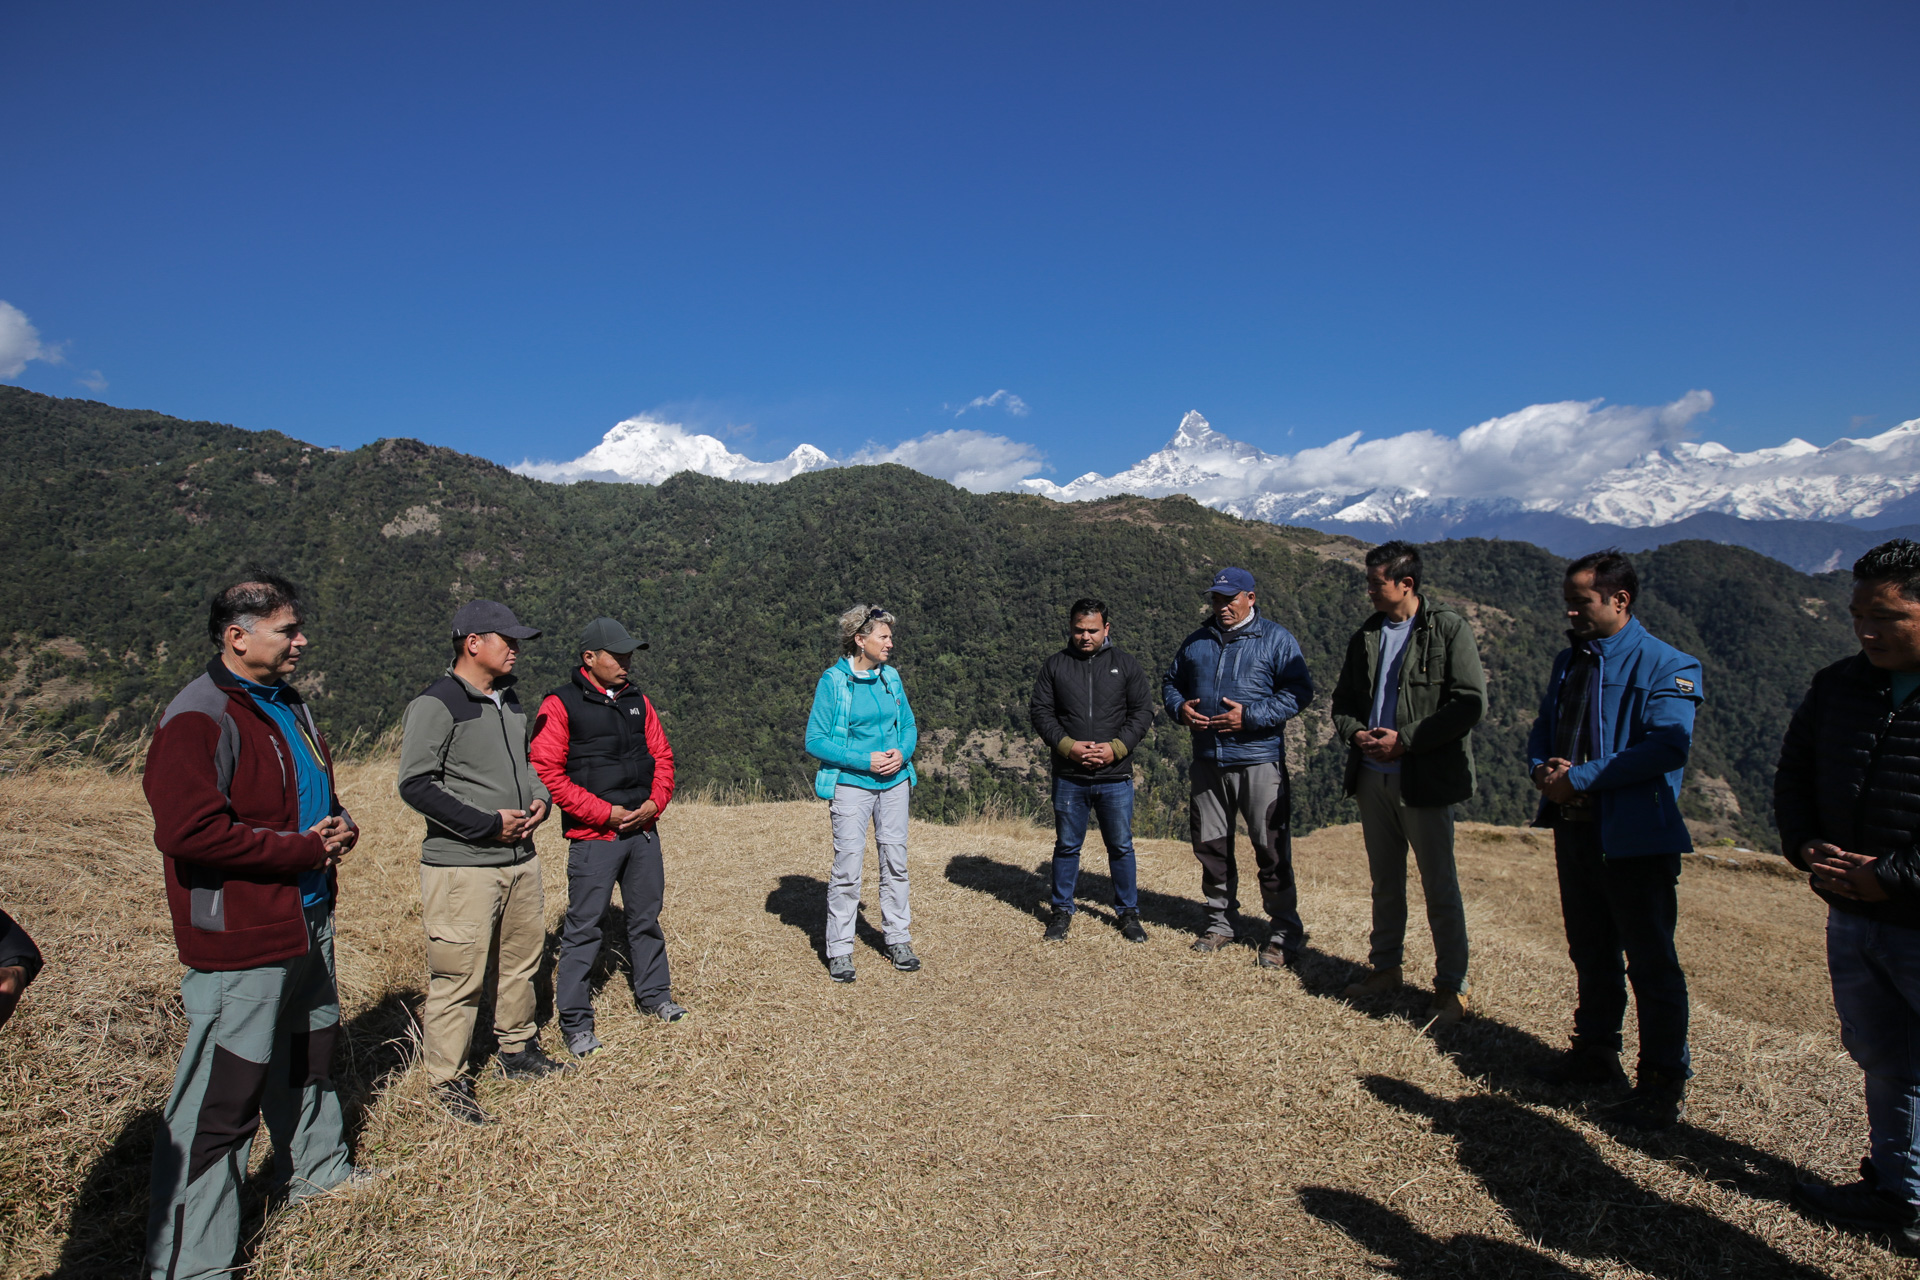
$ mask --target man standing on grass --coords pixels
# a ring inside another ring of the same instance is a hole
[[[1162,698],[1169,714],[1191,730],[1194,747],[1190,784],[1192,844],[1200,867],[1210,926],[1191,949],[1212,955],[1236,940],[1232,914],[1238,911],[1238,870],[1233,849],[1236,815],[1245,819],[1270,928],[1256,961],[1263,968],[1295,967],[1305,941],[1291,859],[1291,799],[1284,752],[1283,724],[1311,702],[1314,686],[1296,638],[1258,611],[1253,575],[1237,567],[1219,571],[1210,587],[1211,621],[1185,639],[1163,678]]]
[[[1681,855],[1694,847],[1678,806],[1701,689],[1701,663],[1650,634],[1632,614],[1640,592],[1637,574],[1625,555],[1612,549],[1583,556],[1568,566],[1562,589],[1571,647],[1557,656],[1528,744],[1532,780],[1543,798],[1535,826],[1552,827],[1565,930],[1579,985],[1571,1048],[1532,1074],[1554,1085],[1609,1085],[1622,1077],[1618,1057],[1630,979],[1638,1013],[1639,1061],[1633,1094],[1610,1113],[1622,1123],[1647,1130],[1669,1127],[1681,1118],[1690,1066],[1687,987],[1674,946]]]
[[[1043,937],[1050,942],[1066,939],[1075,910],[1074,895],[1090,811],[1096,815],[1109,860],[1118,929],[1129,942],[1143,943],[1148,939],[1139,919],[1136,861],[1130,833],[1134,794],[1131,755],[1152,724],[1151,688],[1145,671],[1135,659],[1111,644],[1109,609],[1103,601],[1084,597],[1071,606],[1067,647],[1044,661],[1030,699],[1030,720],[1049,747],[1056,835],[1052,864],[1051,916]]]
[[[1393,540],[1371,550],[1365,558],[1366,591],[1376,611],[1351,639],[1331,703],[1336,732],[1350,744],[1344,790],[1357,800],[1368,858],[1372,900],[1371,973],[1345,988],[1347,998],[1374,998],[1400,989],[1407,914],[1406,855],[1412,845],[1436,952],[1436,973],[1429,1022],[1438,1029],[1454,1025],[1467,1015],[1468,936],[1455,862],[1452,806],[1471,798],[1475,782],[1469,735],[1486,710],[1486,685],[1472,631],[1462,615],[1419,594],[1421,563],[1417,547]]]
[[[142,785],[152,810],[180,961],[187,1039],[155,1141],[146,1266],[154,1280],[228,1275],[240,1243],[240,1187],[262,1113],[273,1139],[273,1177],[294,1203],[366,1176],[349,1162],[341,1108],[330,1071],[340,1018],[333,957],[335,869],[359,834],[335,795],[330,754],[306,703],[288,683],[307,646],[296,590],[282,578],[263,574],[222,590],[212,601],[208,631],[219,655],[167,705],[150,746]]]
[[[1863,1072],[1870,1147],[1856,1182],[1836,1187],[1803,1181],[1794,1187],[1796,1202],[1812,1213],[1850,1230],[1887,1235],[1905,1252],[1920,1251],[1920,849],[1920,626],[1920,544],[1901,538],[1875,547],[1855,563],[1851,615],[1862,651],[1817,673],[1787,732],[1775,779],[1775,817],[1787,858],[1810,874],[1810,888],[1829,904],[1827,946],[1832,992],[1845,1046]]]
[[[583,1059],[603,1047],[596,1036],[589,977],[603,941],[602,921],[616,883],[620,885],[628,936],[634,997],[641,1013],[672,1024],[688,1012],[673,1000],[660,916],[665,885],[662,855],[656,824],[674,792],[674,757],[653,705],[629,679],[633,652],[646,646],[612,618],[600,617],[588,624],[580,638],[581,661],[568,684],[546,695],[538,714],[530,754],[536,772],[564,813],[570,846],[568,869],[569,903],[556,970],[556,1002],[563,1036],[570,1052]]]
[[[421,874],[429,983],[422,1020],[424,1060],[436,1100],[455,1120],[477,1125],[489,1122],[465,1069],[493,952],[499,958],[493,1024],[499,1041],[498,1070],[507,1079],[536,1079],[562,1069],[537,1044],[535,977],[544,943],[544,897],[533,833],[548,814],[551,798],[529,763],[527,722],[514,689],[513,671],[521,643],[542,633],[519,622],[505,605],[478,599],[462,607],[452,619],[453,664],[405,709],[399,779],[400,797],[427,818]]]

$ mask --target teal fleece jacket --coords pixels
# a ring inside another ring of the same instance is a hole
[[[897,671],[884,665],[871,674],[855,673],[849,659],[843,659],[820,676],[807,726],[805,750],[822,762],[815,779],[815,794],[829,800],[840,782],[873,790],[887,790],[903,781],[916,785],[917,775],[911,762],[917,747],[917,726]],[[884,779],[868,771],[872,752],[899,749],[908,763],[899,772]]]

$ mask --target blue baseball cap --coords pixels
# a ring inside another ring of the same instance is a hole
[[[1209,588],[1209,593],[1229,596],[1233,596],[1243,592],[1255,592],[1255,580],[1249,571],[1235,567],[1220,569]]]

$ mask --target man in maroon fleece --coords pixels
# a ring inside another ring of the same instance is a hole
[[[307,645],[296,591],[282,579],[264,575],[220,591],[210,608],[209,633],[220,654],[168,706],[155,733],[144,776],[180,960],[187,1037],[154,1150],[146,1271],[156,1280],[227,1275],[234,1262],[240,1231],[239,1189],[262,1113],[274,1140],[274,1176],[295,1202],[354,1179],[330,1067],[340,1017],[333,961],[334,868],[357,840],[357,830],[334,794],[331,757],[307,706],[286,682]]]

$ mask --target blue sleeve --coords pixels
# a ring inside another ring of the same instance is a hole
[[[833,672],[830,668],[818,681],[806,731],[805,748],[808,754],[830,766],[843,769],[865,770],[871,767],[871,759],[864,756],[855,759],[832,739],[833,717],[832,704],[838,693],[831,683]]]
[[[1249,701],[1243,708],[1243,721],[1247,727],[1264,729],[1280,727],[1312,701],[1314,691],[1311,676],[1303,654],[1296,640],[1283,629],[1270,657],[1273,692],[1267,696]]]
[[[1557,697],[1560,680],[1570,650],[1556,656],[1527,744],[1529,776],[1552,756]]]
[[[903,760],[911,762],[917,748],[918,738],[917,723],[909,701],[905,692],[904,685],[895,671],[895,677],[899,685],[904,721],[901,747]]]
[[[1179,685],[1181,664],[1186,648],[1184,641],[1176,650],[1175,654],[1162,678],[1162,696],[1163,704],[1170,717],[1178,722],[1180,709],[1188,699],[1181,691]]]
[[[1608,755],[1577,766],[1568,774],[1573,787],[1580,791],[1606,790],[1648,781],[1684,767],[1688,761],[1696,709],[1701,699],[1701,663],[1685,655],[1679,655],[1680,660],[1659,671],[1642,715],[1646,730],[1641,740]],[[1684,681],[1692,687],[1684,692],[1679,681]]]

